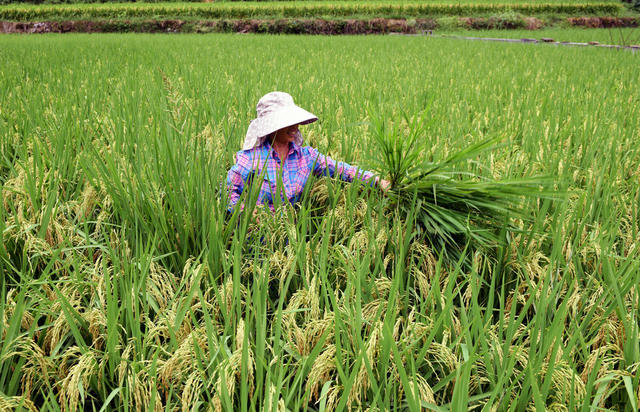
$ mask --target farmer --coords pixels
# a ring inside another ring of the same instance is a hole
[[[274,212],[274,198],[280,197],[285,204],[285,201],[293,204],[299,200],[311,173],[317,176],[323,175],[336,176],[345,181],[361,180],[366,183],[377,185],[384,190],[388,190],[389,182],[378,178],[373,173],[359,169],[346,163],[333,160],[309,146],[302,146],[303,139],[298,126],[317,121],[315,115],[297,106],[289,94],[282,92],[271,92],[262,97],[257,104],[257,118],[251,121],[247,131],[242,149],[235,155],[236,162],[228,172],[227,185],[229,192],[229,200],[228,209],[233,211],[247,182],[254,178],[263,179],[257,202],[258,205],[266,205]]]

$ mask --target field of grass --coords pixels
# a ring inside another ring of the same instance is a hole
[[[421,37],[316,37],[212,35],[73,35],[13,36],[0,36],[0,411],[19,406],[33,410],[398,410],[637,410],[640,394],[640,289],[640,107],[638,55],[599,49],[544,47],[516,44],[493,44]],[[229,222],[223,182],[261,95],[273,90],[286,91],[321,120],[301,129],[306,141],[324,153],[372,169],[380,153],[373,124],[386,123],[388,137],[403,139],[415,132],[426,148],[414,161],[434,161],[487,138],[499,138],[503,144],[456,166],[458,170],[496,179],[548,175],[558,191],[555,200],[521,199],[527,217],[511,222],[521,230],[498,234],[502,240],[492,247],[461,243],[455,253],[434,247],[420,225],[418,207],[400,210],[391,198],[356,184],[347,185],[327,178],[312,183],[298,210],[261,215],[259,225],[247,214]],[[426,112],[425,124],[409,119]]]
[[[260,2],[183,3],[125,3],[33,5],[23,4],[0,6],[0,20],[25,21],[42,19],[153,18],[197,18],[208,19],[229,18],[326,17],[362,16],[373,17],[395,17],[400,18],[434,16],[491,14],[507,12],[521,13],[526,15],[547,14],[572,15],[617,15],[628,11],[622,4],[613,0],[596,1],[560,1],[552,0],[543,2],[533,1],[520,2],[515,0],[479,2],[471,0],[464,0],[453,3],[438,1],[430,2],[379,1],[371,2],[346,0],[342,1],[316,1],[294,2],[290,1]]]
[[[537,39],[548,38],[561,42],[589,42],[596,41],[602,44],[631,45],[640,44],[640,28],[614,28],[610,29],[562,28],[551,28],[533,31],[527,30],[438,30],[438,33],[453,35],[480,37],[517,39],[528,38],[533,38]]]

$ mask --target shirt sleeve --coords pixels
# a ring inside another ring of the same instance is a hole
[[[316,148],[308,147],[305,154],[309,163],[310,168],[312,168],[314,174],[317,176],[327,175],[332,177],[336,177],[344,181],[351,182],[356,179],[372,184],[376,184],[377,180],[374,173],[360,169],[347,163],[335,160],[321,153]]]
[[[229,194],[227,208],[228,211],[233,211],[235,208],[237,203],[244,188],[245,183],[249,175],[251,168],[251,161],[248,155],[242,152],[238,152],[235,157],[237,162],[232,166],[228,172],[226,181],[227,189]],[[241,205],[241,211],[245,206]]]

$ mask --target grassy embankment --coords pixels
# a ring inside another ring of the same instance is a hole
[[[640,114],[638,56],[605,50],[476,43],[420,38],[320,38],[298,37],[65,35],[32,37],[0,36],[0,195],[0,409],[20,404],[42,410],[101,410],[198,408],[321,410],[353,408],[459,410],[482,406],[494,409],[636,410],[639,396],[640,216]],[[308,143],[337,158],[368,167],[378,152],[366,122],[374,115],[396,125],[395,136],[402,139],[415,130],[402,121],[402,113],[417,114],[431,103],[429,127],[419,134],[428,147],[418,158],[434,161],[486,137],[501,137],[506,145],[457,166],[459,170],[496,178],[552,175],[562,196],[556,202],[522,202],[530,218],[514,222],[524,231],[505,235],[502,246],[482,249],[470,244],[459,261],[449,259],[433,248],[413,219],[376,192],[326,179],[315,182],[297,214],[262,215],[259,225],[245,215],[238,224],[226,224],[223,181],[261,94],[275,89],[289,91],[302,106],[318,114],[321,120],[302,129]]]

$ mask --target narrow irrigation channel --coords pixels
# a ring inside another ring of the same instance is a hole
[[[428,31],[423,34],[430,36],[441,38],[458,39],[462,40],[475,41],[501,42],[516,43],[524,43],[537,44],[541,43],[559,46],[590,47],[596,47],[614,49],[622,49],[631,50],[634,54],[640,51],[640,45],[623,45],[603,44],[594,41],[590,42],[581,42],[555,41],[549,38],[533,39],[535,38],[522,38],[518,39],[510,38],[492,38],[482,37],[462,36],[456,35],[436,34]]]

